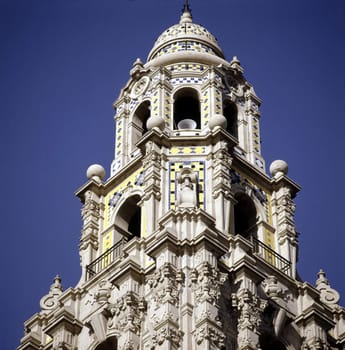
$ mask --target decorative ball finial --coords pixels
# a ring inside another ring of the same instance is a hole
[[[227,120],[223,115],[219,114],[214,114],[210,119],[208,125],[210,129],[210,130],[214,130],[216,127],[220,127],[224,129],[226,129],[227,125]]]
[[[278,178],[282,176],[287,175],[288,171],[288,164],[283,160],[276,160],[272,162],[270,166],[270,172],[272,176],[273,177],[277,179]]]
[[[165,120],[161,117],[157,116],[153,116],[151,115],[148,119],[146,123],[146,126],[148,130],[154,129],[162,131],[164,131],[165,125]]]
[[[105,177],[105,170],[101,165],[97,164],[94,164],[89,166],[86,172],[86,175],[89,180],[92,179],[99,183],[102,182]]]

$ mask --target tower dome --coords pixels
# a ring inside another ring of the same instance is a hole
[[[148,56],[148,61],[149,61],[162,55],[175,53],[183,51],[191,51],[209,54],[224,58],[224,54],[218,44],[216,39],[207,29],[200,25],[193,23],[190,9],[188,5],[185,4],[179,23],[167,28],[158,38]]]

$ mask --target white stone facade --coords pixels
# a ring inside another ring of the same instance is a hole
[[[189,6],[185,5],[180,22],[169,28],[158,38],[145,64],[136,59],[130,74],[130,78],[115,103],[116,143],[110,178],[106,180],[104,169],[98,165],[90,166],[87,172],[88,181],[76,192],[83,204],[82,213],[83,227],[80,241],[81,277],[78,285],[63,292],[60,276],[56,277],[47,295],[41,299],[41,311],[25,322],[26,333],[17,350],[111,350],[152,350],[181,349],[185,350],[244,349],[345,349],[345,311],[338,303],[339,295],[331,286],[321,270],[315,287],[300,280],[296,271],[298,241],[294,221],[294,199],[300,187],[287,177],[287,163],[276,160],[270,167],[271,177],[267,176],[260,148],[260,101],[251,85],[245,80],[239,60],[235,57],[228,63],[213,35],[204,28],[192,22]]]

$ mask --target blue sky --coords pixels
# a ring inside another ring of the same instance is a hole
[[[2,242],[1,266],[2,326],[0,341],[1,349],[15,349],[23,334],[23,322],[39,309],[39,299],[47,293],[55,275],[60,274],[65,288],[75,285],[80,276],[78,248],[81,225],[79,202],[73,192],[86,181],[85,170],[92,163],[102,163],[108,172],[113,155],[114,136],[112,103],[128,79],[132,64],[137,57],[145,60],[155,40],[163,30],[178,22],[183,0],[139,0],[0,0],[0,68],[1,168],[2,198],[1,202]],[[303,279],[313,283],[320,268],[325,270],[332,286],[345,297],[345,259],[342,253],[345,245],[344,165],[345,99],[345,2],[341,0],[191,0],[194,22],[204,25],[215,35],[229,60],[235,55],[239,57],[247,78],[263,101],[261,122],[262,150],[267,166],[275,159],[285,159],[289,165],[289,176],[303,187],[296,200],[296,225],[300,233],[299,272]]]

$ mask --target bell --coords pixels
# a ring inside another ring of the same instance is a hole
[[[192,119],[184,119],[180,121],[177,126],[179,130],[190,129],[196,129],[197,123]]]

